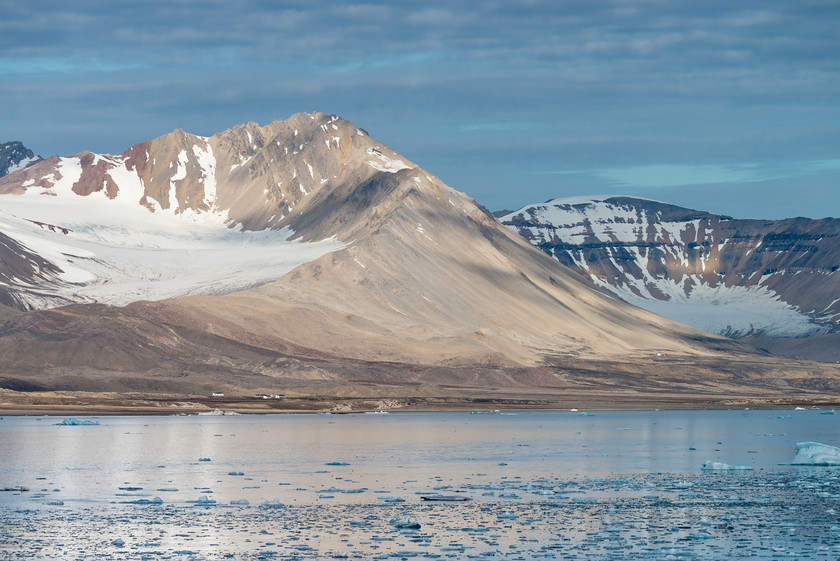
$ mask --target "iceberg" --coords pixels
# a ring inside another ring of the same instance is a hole
[[[89,426],[100,425],[99,421],[86,420],[82,420],[75,418],[64,418],[61,422],[55,423],[55,426]]]
[[[202,505],[209,506],[214,505],[216,504],[216,500],[208,498],[206,495],[201,495],[194,503],[198,505]]]
[[[720,462],[714,462],[708,459],[703,465],[701,469],[705,471],[728,471],[749,470],[753,470],[754,468],[749,466],[737,465],[732,465]]]
[[[794,465],[836,466],[840,464],[840,448],[816,442],[802,442],[796,444],[796,454],[792,463]]]
[[[283,503],[281,503],[279,499],[273,499],[269,500],[266,500],[261,503],[260,508],[267,509],[278,509],[284,507]]]
[[[412,520],[409,516],[399,518],[390,520],[391,525],[398,529],[418,529],[421,527],[420,523]]]

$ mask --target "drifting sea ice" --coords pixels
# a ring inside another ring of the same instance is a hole
[[[100,425],[100,421],[86,420],[88,419],[82,420],[75,418],[66,418],[54,425],[59,426],[93,426]]]
[[[840,465],[840,448],[816,442],[802,442],[796,444],[796,454],[792,463],[794,465],[806,465],[829,466]]]
[[[715,462],[708,459],[703,465],[701,469],[705,471],[728,471],[749,470],[753,470],[753,468],[749,466],[737,465],[732,465],[720,462]]]

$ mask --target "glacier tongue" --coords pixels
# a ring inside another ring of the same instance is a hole
[[[333,239],[308,243],[289,241],[292,230],[242,231],[226,226],[227,213],[186,211],[177,215],[171,210],[152,211],[139,204],[142,186],[136,176],[119,165],[110,172],[120,185],[120,195],[110,200],[103,191],[80,197],[69,190],[76,179],[74,157],[62,160],[61,176],[45,197],[40,189],[31,189],[21,195],[3,195],[0,207],[0,230],[28,249],[56,265],[63,272],[49,282],[21,281],[15,286],[22,301],[32,308],[45,308],[72,302],[97,302],[121,306],[139,300],[157,300],[194,294],[224,294],[266,283],[283,276],[294,268],[346,245]],[[204,170],[211,176],[212,168],[208,165]]]

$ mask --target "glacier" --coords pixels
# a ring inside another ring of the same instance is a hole
[[[25,308],[42,309],[73,303],[96,303],[124,305],[141,300],[159,300],[190,295],[219,295],[255,287],[281,277],[296,267],[343,248],[347,245],[332,238],[313,242],[292,241],[293,231],[287,228],[279,230],[245,231],[230,223],[226,212],[216,209],[214,182],[205,191],[211,211],[199,212],[189,210],[177,213],[171,209],[150,209],[140,204],[144,189],[138,177],[115,158],[110,159],[119,165],[109,172],[119,184],[119,194],[111,200],[103,191],[81,196],[71,191],[81,172],[79,158],[71,157],[61,159],[59,170],[61,176],[50,189],[31,188],[21,195],[3,194],[0,206],[0,230],[28,250],[46,259],[62,271],[41,283],[20,281],[15,287]],[[202,154],[206,174],[213,175],[209,151]]]

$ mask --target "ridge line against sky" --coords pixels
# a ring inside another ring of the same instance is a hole
[[[206,136],[250,120],[263,124],[304,110],[337,113],[491,209],[513,209],[554,198],[607,192],[646,197],[743,218],[840,217],[840,53],[840,3],[835,0],[649,1],[605,0],[411,3],[369,2],[152,1],[142,3],[40,0],[31,4],[0,0],[0,141],[18,140],[42,155],[69,155],[84,150],[119,154],[132,144],[179,129]]]

